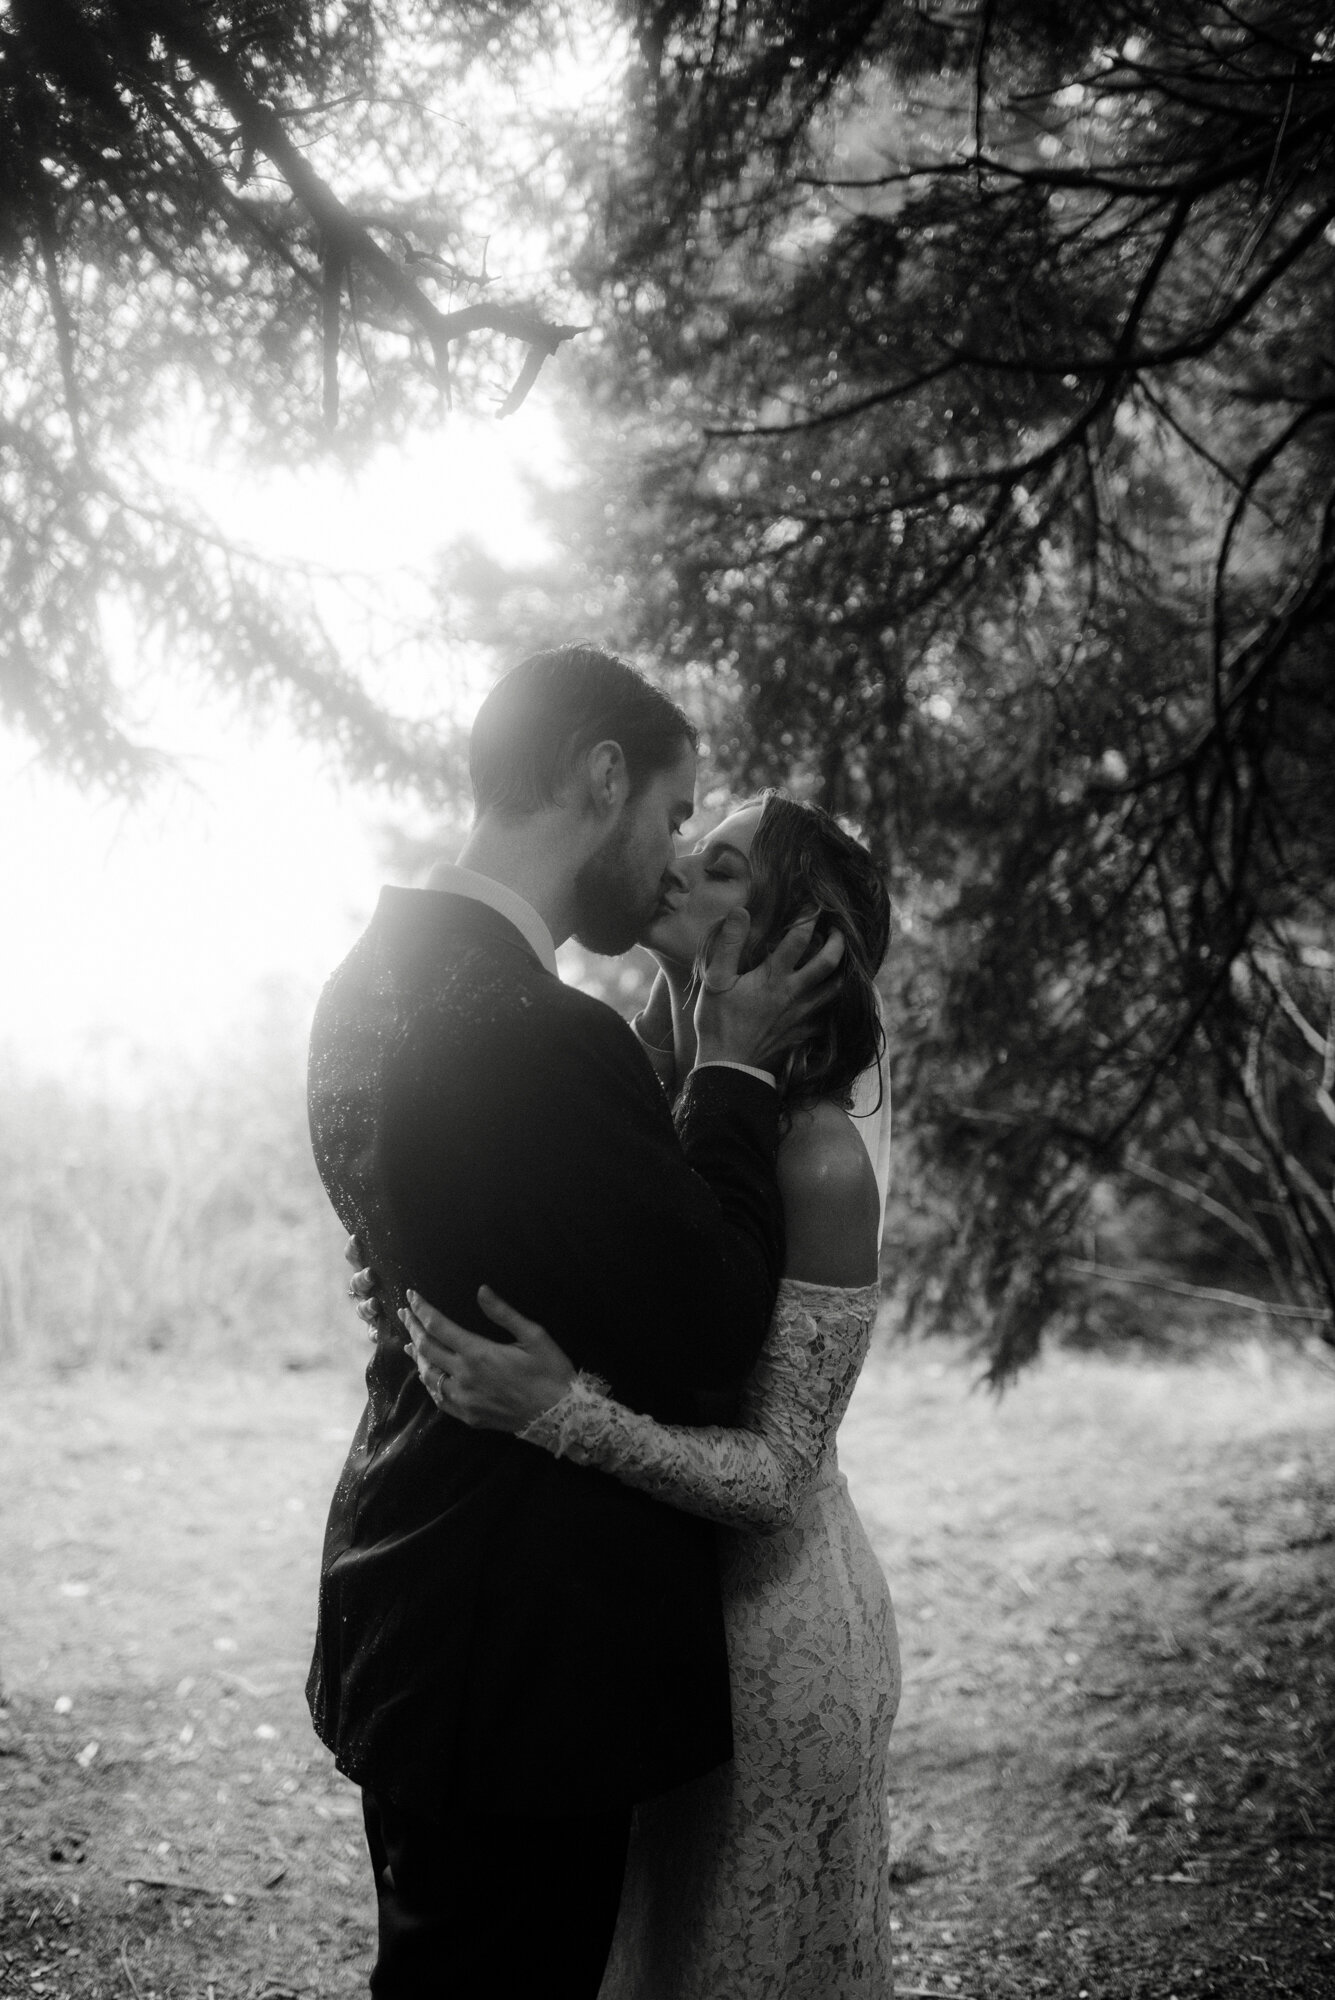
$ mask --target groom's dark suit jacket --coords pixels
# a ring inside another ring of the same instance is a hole
[[[762,1342],[782,1265],[782,1222],[773,1174],[778,1117],[775,1091],[739,1071],[708,1067],[692,1079],[677,1123],[630,1029],[611,1009],[551,977],[513,925],[484,904],[448,893],[386,889],[370,926],[321,995],[311,1039],[310,1117],[317,1164],[343,1225],[361,1236],[396,1308],[409,1285],[474,1331],[497,1334],[475,1303],[481,1281],[549,1329],[577,1364],[604,1377],[621,1400],[670,1422],[698,1419],[697,1392],[735,1390]],[[551,1813],[599,1810],[672,1786],[728,1758],[731,1736],[713,1532],[708,1525],[505,1434],[471,1430],[434,1409],[398,1339],[381,1338],[367,1372],[368,1401],[332,1502],[323,1556],[318,1638],[307,1692],[317,1729],[348,1776],[407,1807]]]

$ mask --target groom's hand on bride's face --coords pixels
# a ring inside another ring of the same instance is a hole
[[[358,1315],[366,1325],[368,1339],[375,1340],[383,1334],[396,1330],[386,1308],[378,1274],[368,1263],[366,1250],[359,1237],[354,1234],[348,1238],[344,1253],[346,1261],[353,1266],[353,1274],[348,1282],[347,1290]]]
[[[835,994],[839,981],[838,969],[845,949],[842,935],[835,931],[808,957],[817,919],[813,916],[792,926],[767,959],[744,975],[738,970],[749,927],[749,913],[734,909],[720,927],[707,966],[695,1012],[698,1045],[697,1062],[730,1061],[771,1069],[802,1039],[813,1017]]]

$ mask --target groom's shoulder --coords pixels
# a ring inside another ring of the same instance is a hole
[[[544,993],[553,1017],[575,1037],[622,1055],[638,1056],[638,1045],[627,1021],[606,1001],[562,980],[546,981]]]
[[[441,991],[438,981],[443,973],[449,985],[480,986],[498,1001],[505,995],[513,1004],[499,1011],[597,1041],[634,1050],[634,1039],[624,1018],[611,1005],[552,974],[507,917],[475,899],[441,891],[385,888],[368,933],[380,932],[382,948],[403,968],[414,961],[428,990]]]
[[[663,1092],[628,1021],[604,1000],[536,968],[536,977],[526,991],[531,1004],[523,1009],[524,1025],[518,1032],[532,1069],[557,1088],[561,1077],[582,1077],[584,1089],[593,1085],[605,1092],[647,1094],[657,1106]]]

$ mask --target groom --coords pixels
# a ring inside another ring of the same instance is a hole
[[[783,1229],[774,1173],[779,1101],[766,1067],[794,1037],[838,958],[838,940],[799,970],[800,934],[752,974],[735,976],[745,919],[720,939],[698,1015],[700,1055],[674,1122],[632,1031],[609,1008],[559,982],[553,949],[570,934],[602,954],[624,951],[675,892],[674,836],[693,809],[695,734],[686,718],[632,668],[592,647],[535,654],[498,683],[478,714],[469,751],[477,818],[459,867],[437,866],[426,890],[385,889],[369,928],[324,989],[310,1043],[310,1119],[317,1164],[344,1227],[361,1238],[395,1309],[411,1286],[475,1332],[496,1333],[475,1302],[483,1281],[546,1326],[577,1363],[605,1378],[619,1398],[666,1421],[696,1421],[698,1393],[735,1390],[761,1345],[780,1273]],[[322,1565],[318,1637],[307,1691],[317,1731],[361,1789],[379,1907],[378,2000],[527,2000],[596,1994],[614,1923],[633,1801],[693,1778],[731,1755],[727,1676],[711,1528],[595,1473],[437,1413],[398,1340],[383,1332],[367,1373],[368,1400],[331,1506]]]

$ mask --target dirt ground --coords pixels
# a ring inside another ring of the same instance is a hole
[[[1052,1355],[1000,1403],[976,1390],[964,1356],[936,1346],[878,1352],[843,1432],[842,1459],[897,1598],[907,1673],[893,1768],[898,2000],[1202,2000],[1335,1995],[1335,1702],[1334,1373],[1252,1347],[1213,1364]],[[0,1995],[132,2000],[269,2000],[364,1993],[373,1915],[356,1798],[313,1739],[302,1702],[322,1512],[360,1401],[351,1357],[347,1371],[171,1379],[77,1373],[64,1380],[0,1379]]]

